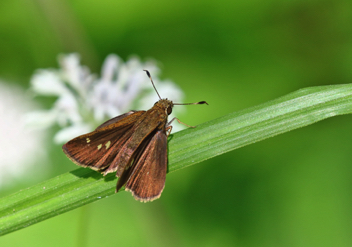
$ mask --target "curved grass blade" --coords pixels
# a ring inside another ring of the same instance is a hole
[[[188,129],[174,134],[169,142],[169,173],[221,154],[264,139],[299,128],[336,115],[348,114],[352,112],[352,84],[343,85],[325,86],[302,89],[277,99],[249,109],[229,114],[225,116],[200,125],[193,129]],[[116,182],[114,174],[104,177],[98,173],[89,169],[81,168],[64,174],[0,199],[0,235],[6,234],[68,211],[88,203],[93,202],[113,194]]]

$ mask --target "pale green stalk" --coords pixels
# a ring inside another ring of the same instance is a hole
[[[193,129],[188,129],[174,134],[169,142],[169,173],[246,145],[283,133],[302,127],[333,116],[351,113],[352,109],[352,85],[342,85],[315,87],[300,90],[264,104],[238,112],[232,113],[225,116],[200,125]],[[88,169],[81,168],[64,174],[0,199],[0,235],[6,234],[68,211],[114,194],[116,182],[114,174],[104,177],[98,173]]]

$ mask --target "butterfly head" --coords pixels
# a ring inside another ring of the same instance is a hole
[[[162,108],[165,109],[165,113],[168,115],[170,115],[172,113],[172,109],[174,105],[172,101],[167,99],[162,99],[160,100],[154,104],[157,105]]]

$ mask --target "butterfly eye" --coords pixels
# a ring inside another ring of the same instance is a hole
[[[167,113],[169,116],[172,112],[172,107],[168,107],[167,109]]]

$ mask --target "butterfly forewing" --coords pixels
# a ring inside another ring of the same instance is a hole
[[[140,111],[124,114],[106,122],[111,124],[103,124],[94,131],[90,133],[77,137],[68,142],[63,146],[63,150],[68,157],[75,163],[81,166],[90,168],[96,170],[102,170],[109,166],[112,161],[123,145],[133,133],[133,129],[136,122],[145,111]]]
[[[159,198],[163,190],[165,183],[167,168],[167,137],[164,131],[159,130],[152,138],[145,149],[140,157],[136,162],[136,165],[134,166],[132,174],[126,185],[126,190],[131,191],[133,195],[136,199],[140,201],[145,202],[151,201]]]
[[[138,114],[134,116],[139,116],[141,114],[145,112],[146,111],[130,111],[130,112],[120,115],[109,120],[105,122],[96,128],[96,130],[102,129],[103,128],[109,125],[114,124],[126,117],[134,113]]]

